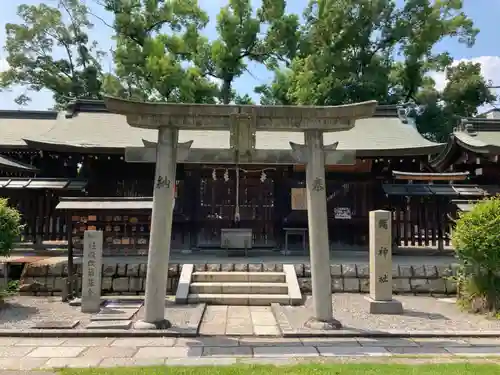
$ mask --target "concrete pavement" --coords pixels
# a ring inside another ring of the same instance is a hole
[[[294,339],[290,338],[238,337],[213,337],[183,338],[17,338],[0,338],[0,370],[46,370],[65,367],[97,367],[167,365],[228,365],[236,363],[254,363],[288,365],[304,361],[355,361],[400,359],[403,355],[423,362],[424,358],[414,358],[425,356],[428,362],[462,360],[466,358],[486,360],[500,363],[500,338],[426,338],[412,339],[390,338],[312,338]]]

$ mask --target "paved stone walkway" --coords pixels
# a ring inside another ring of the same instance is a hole
[[[207,305],[199,331],[201,335],[246,335],[269,336],[276,336],[281,334],[270,306],[236,306],[214,305]]]
[[[302,361],[357,360],[397,359],[403,356],[429,356],[433,358],[412,358],[416,360],[429,362],[442,361],[455,361],[464,357],[492,361],[500,364],[500,338],[438,339],[406,339],[388,338],[384,339],[354,338],[319,338],[297,339],[254,337],[225,337],[174,338],[4,338],[0,338],[0,370],[46,370],[65,367],[102,367],[158,365],[227,365],[239,362],[248,363],[292,364]]]

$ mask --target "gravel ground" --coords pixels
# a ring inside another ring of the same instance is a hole
[[[80,324],[75,327],[75,329],[81,329],[87,326],[90,322],[90,316],[93,314],[86,314],[81,312],[80,307],[73,307],[61,302],[60,297],[47,297],[17,296],[8,299],[7,304],[0,309],[0,329],[28,329],[33,328],[36,323],[47,321],[74,321],[79,320]],[[166,315],[176,329],[192,329],[196,330],[202,317],[203,306],[199,305],[185,305],[187,306],[176,305],[170,301],[166,301]],[[137,320],[142,318],[144,313],[144,306],[137,313],[132,320]]]
[[[394,296],[397,300],[401,301],[405,310],[403,315],[373,315],[368,312],[368,302],[363,298],[367,295],[359,294],[333,294],[333,316],[342,323],[344,329],[365,330],[393,330],[426,331],[440,330],[445,331],[477,331],[500,330],[500,320],[490,319],[483,316],[470,314],[460,311],[454,303],[441,301],[437,298],[421,296]],[[304,307],[283,306],[282,309],[293,329],[303,329],[305,323],[312,315],[312,298],[308,296]]]
[[[61,297],[44,297],[22,296],[16,296],[6,300],[6,305],[0,308],[0,329],[30,329],[37,323],[44,321],[74,321],[79,320],[80,324],[76,327],[77,329],[87,325],[90,321],[89,319],[91,314],[82,313],[78,307],[72,307],[65,303],[61,303]]]

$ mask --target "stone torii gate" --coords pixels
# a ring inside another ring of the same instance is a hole
[[[354,152],[335,151],[338,144],[323,146],[323,133],[348,130],[354,127],[356,119],[371,117],[375,111],[376,101],[329,107],[295,106],[212,105],[194,104],[148,103],[105,97],[105,103],[110,112],[125,115],[129,126],[150,129],[158,129],[158,143],[144,141],[146,148],[131,148],[126,151],[126,160],[132,162],[156,162],[145,299],[145,320],[135,324],[135,329],[161,329],[171,325],[165,318],[165,286],[167,281],[177,162],[207,162],[227,164],[306,164],[306,177],[308,218],[314,315],[307,324],[333,329],[340,327],[340,323],[333,319],[332,303],[325,177],[325,164],[348,164],[356,162]],[[230,132],[230,150],[191,149],[192,141],[178,144],[179,130],[225,130]],[[255,148],[255,131],[304,132],[305,145],[290,143],[292,150],[259,150]]]

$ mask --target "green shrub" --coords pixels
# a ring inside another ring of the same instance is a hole
[[[495,197],[478,202],[470,212],[461,213],[457,221],[452,239],[455,250],[461,265],[457,279],[459,292],[459,302],[464,306],[475,312],[497,311],[500,306],[499,302],[500,296],[500,197]]]
[[[21,223],[21,214],[14,208],[8,206],[8,200],[4,198],[0,198],[0,255],[3,256],[9,255],[13,247],[15,242],[19,240],[23,226]]]

